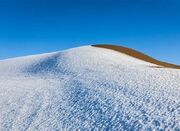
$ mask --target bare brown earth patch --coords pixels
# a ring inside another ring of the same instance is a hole
[[[147,55],[133,49],[121,46],[112,45],[106,44],[101,44],[99,45],[91,45],[95,47],[96,47],[109,49],[123,53],[136,58],[144,61],[158,65],[163,67],[176,69],[180,69],[180,65],[177,65],[161,61],[155,59]]]

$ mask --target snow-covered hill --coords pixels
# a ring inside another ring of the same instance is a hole
[[[112,50],[89,46],[85,46],[60,52],[31,56],[23,57],[0,61],[0,130],[15,130],[19,131],[30,130],[34,131],[39,130],[45,131],[46,130],[91,130],[146,130],[180,130],[180,70],[176,69],[162,68],[157,68],[158,66]]]

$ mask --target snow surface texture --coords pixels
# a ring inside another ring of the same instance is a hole
[[[88,46],[83,46],[85,47],[76,48],[64,51],[34,56],[30,56],[0,61],[0,131],[13,130],[21,131],[28,130],[32,131],[39,130],[41,131],[62,130],[109,130],[180,130],[180,70],[163,68],[153,68],[157,66],[134,58],[121,53],[106,49]]]

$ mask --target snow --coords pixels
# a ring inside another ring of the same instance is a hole
[[[164,68],[156,68],[157,65],[142,61],[121,53],[106,49],[88,46],[75,48],[59,52],[50,53],[39,55],[22,57],[5,60],[0,61],[0,130],[14,130],[20,131],[29,130],[31,131],[40,130],[44,131],[47,130],[115,130],[180,130],[180,70]]]

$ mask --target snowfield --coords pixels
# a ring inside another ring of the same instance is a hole
[[[180,131],[180,70],[167,68],[159,68],[159,66],[146,62],[112,50],[88,46],[85,46],[60,52],[31,56],[17,58],[0,61],[0,131],[12,130],[15,131],[23,131],[27,130],[32,131],[51,131],[58,130],[62,131],[83,130],[156,130],[171,130]]]

